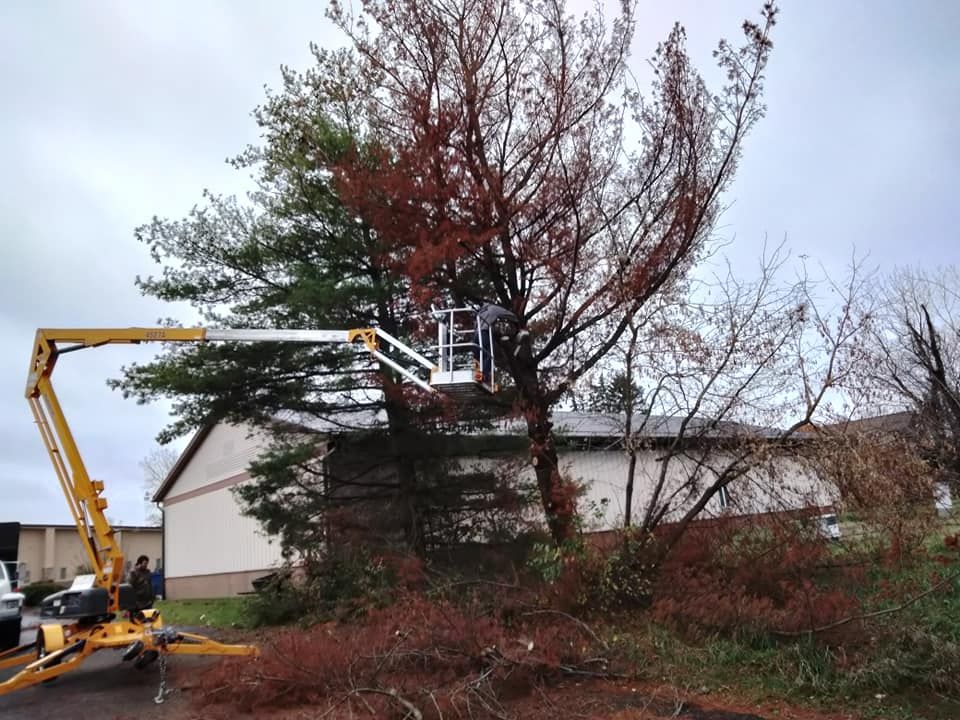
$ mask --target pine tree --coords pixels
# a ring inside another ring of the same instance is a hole
[[[271,450],[251,466],[256,482],[238,488],[247,511],[282,538],[284,547],[304,555],[320,548],[334,518],[366,513],[368,537],[382,533],[387,540],[398,526],[407,546],[420,554],[426,550],[426,512],[442,513],[430,491],[450,464],[421,462],[436,442],[430,435],[453,425],[442,402],[413,393],[391,371],[374,366],[367,356],[347,347],[264,344],[170,345],[155,362],[128,367],[114,386],[144,402],[159,396],[171,397],[176,420],[160,435],[164,442],[211,421],[245,422],[269,431],[273,438]],[[329,88],[329,95],[305,93],[301,78],[285,71],[283,88],[254,113],[264,137],[263,147],[251,147],[231,162],[240,170],[253,172],[258,186],[246,202],[205,192],[205,204],[181,220],[154,219],[135,233],[163,267],[161,275],[137,279],[141,292],[168,301],[189,303],[209,326],[240,328],[344,328],[376,325],[415,344],[420,329],[410,311],[407,282],[391,270],[392,258],[372,231],[341,205],[328,167],[367,143],[350,123],[352,101],[348,85]],[[332,477],[317,459],[327,452],[330,433],[376,438],[362,478],[347,472]],[[433,470],[428,483],[424,467]]]

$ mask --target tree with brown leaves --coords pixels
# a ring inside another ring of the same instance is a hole
[[[639,92],[627,61],[637,19],[635,3],[625,2],[609,24],[598,8],[576,20],[560,0],[365,0],[359,17],[335,2],[330,15],[351,40],[355,64],[344,63],[345,54],[320,52],[310,92],[341,100],[352,92],[350,119],[380,144],[372,160],[369,146],[334,168],[343,200],[389,244],[392,267],[409,277],[419,302],[495,303],[517,314],[533,343],[507,339],[498,348],[516,391],[516,407],[526,420],[530,451],[548,524],[558,543],[574,533],[576,510],[574,485],[559,470],[550,410],[615,344],[646,305],[679,282],[704,253],[720,209],[720,197],[733,179],[745,136],[763,114],[762,90],[777,8],[766,2],[759,23],[744,21],[741,47],[721,40],[714,55],[727,80],[717,94],[710,91],[687,56],[684,29],[677,24],[652,57],[653,82],[646,98]]]

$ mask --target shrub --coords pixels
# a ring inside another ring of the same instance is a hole
[[[872,691],[878,689],[888,692],[926,688],[953,697],[960,695],[960,643],[924,627],[918,627],[908,620],[900,619],[879,632],[875,646],[857,658],[847,670],[845,679],[850,688],[856,691]]]
[[[24,605],[31,607],[35,607],[40,605],[44,598],[63,589],[63,585],[50,581],[39,581],[20,588],[20,592],[25,596]]]
[[[421,561],[405,556],[392,556],[377,554],[366,548],[341,548],[336,552],[296,568],[288,567],[279,571],[251,597],[250,614],[255,625],[274,625],[296,622],[307,625],[332,619],[361,615],[373,608],[383,607],[393,600],[396,589],[414,586],[420,578]]]
[[[632,529],[589,537],[581,536],[559,548],[549,543],[536,544],[526,563],[536,577],[546,583],[548,603],[566,610],[596,614],[649,607],[656,565],[653,559],[651,538]]]
[[[201,679],[203,703],[228,703],[241,713],[309,703],[319,713],[340,706],[345,717],[353,711],[365,711],[378,717],[400,717],[390,712],[399,708],[398,695],[422,709],[424,718],[437,709],[440,717],[476,717],[476,708],[496,706],[499,699],[527,694],[537,685],[555,678],[572,668],[582,673],[602,671],[593,637],[563,613],[527,612],[508,626],[476,605],[457,606],[445,600],[432,600],[420,593],[403,593],[395,604],[372,610],[350,623],[324,623],[305,630],[283,630],[262,646],[261,657],[255,662],[222,662]]]
[[[925,539],[939,521],[934,510],[935,483],[937,475],[911,438],[893,433],[849,429],[839,434],[824,434],[808,447],[809,460],[818,472],[831,479],[843,499],[841,508],[846,516],[855,515],[863,530],[859,542],[883,559],[885,564],[900,567],[912,565],[922,550]]]
[[[303,595],[292,584],[290,569],[283,569],[275,574],[265,583],[256,589],[255,593],[249,597],[248,612],[252,624],[257,627],[279,625],[295,622],[308,614]]]
[[[606,556],[594,577],[588,578],[591,598],[591,604],[605,611],[624,610],[650,606],[653,587],[653,580],[656,567],[652,553],[651,538],[641,536],[637,532],[628,530],[623,533],[615,550]]]
[[[773,631],[792,633],[825,626],[857,611],[860,602],[845,580],[844,568],[829,568],[830,548],[802,523],[786,517],[754,518],[747,524],[732,518],[703,525],[687,533],[674,550],[657,579],[652,609],[654,618],[696,638],[714,634],[746,636]]]

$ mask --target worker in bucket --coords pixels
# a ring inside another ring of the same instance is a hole
[[[521,327],[520,319],[515,313],[497,305],[486,303],[480,307],[476,314],[477,322],[474,337],[474,358],[479,366],[483,382],[489,385],[492,364],[493,340],[493,334],[503,343],[513,341],[518,343],[513,355],[518,355],[523,347],[529,342],[529,332]]]

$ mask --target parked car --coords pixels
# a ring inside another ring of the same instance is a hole
[[[18,592],[18,584],[17,565],[13,562],[1,561],[0,566],[0,652],[19,645],[21,630],[24,596]]]
[[[821,515],[817,518],[818,522],[818,528],[821,536],[828,540],[835,542],[840,542],[842,535],[841,530],[837,516],[834,512]]]

